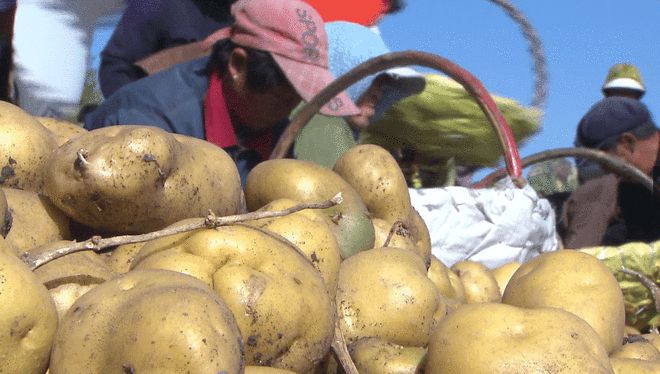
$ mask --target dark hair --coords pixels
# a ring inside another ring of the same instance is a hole
[[[216,69],[221,76],[227,73],[230,54],[237,47],[243,48],[247,53],[247,72],[246,74],[247,84],[249,88],[258,92],[264,92],[274,88],[282,84],[289,84],[288,80],[270,53],[264,51],[238,45],[228,39],[219,41],[214,45],[206,70],[209,74]]]
[[[392,14],[400,11],[405,7],[405,3],[404,0],[390,0],[389,3],[389,7],[387,12],[385,13],[389,14]]]

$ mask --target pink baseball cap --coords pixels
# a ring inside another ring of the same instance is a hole
[[[230,39],[236,44],[270,52],[284,74],[303,100],[309,101],[335,79],[328,67],[328,43],[323,20],[314,8],[301,0],[239,0],[231,7],[235,22],[230,28]],[[342,92],[326,104],[319,112],[331,116],[347,116],[359,114],[359,110],[346,93]]]

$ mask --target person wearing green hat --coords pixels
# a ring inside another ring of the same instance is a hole
[[[604,83],[601,89],[604,97],[624,97],[639,100],[644,96],[646,89],[640,71],[635,65],[628,63],[617,63],[610,68]],[[576,159],[576,164],[578,171],[578,180],[580,184],[584,183],[589,180],[602,176],[606,173],[596,161],[584,159]],[[574,144],[577,148],[585,146],[580,141],[579,136],[575,138]]]

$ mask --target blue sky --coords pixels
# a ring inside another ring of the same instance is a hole
[[[609,67],[618,62],[631,62],[639,67],[647,87],[647,93],[643,100],[658,117],[660,110],[660,43],[656,40],[660,32],[660,1],[656,0],[519,0],[512,3],[521,10],[536,29],[543,43],[548,62],[549,80],[549,95],[542,130],[520,148],[523,156],[547,149],[571,146],[577,122],[593,103],[601,98],[600,90]],[[487,0],[407,0],[407,7],[401,12],[385,18],[380,25],[382,36],[392,50],[414,49],[433,53],[449,59],[467,69],[481,81],[487,89],[496,94],[513,98],[525,104],[530,104],[533,96],[534,81],[528,45],[519,28],[499,7]],[[98,31],[94,48],[98,50],[111,29],[105,26]]]

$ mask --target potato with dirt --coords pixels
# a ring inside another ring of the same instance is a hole
[[[357,341],[349,346],[349,352],[360,374],[418,374],[422,373],[426,364],[426,349],[421,347],[406,347],[390,343],[381,339],[373,338],[365,338]]]
[[[50,374],[160,373],[244,373],[244,364],[242,339],[234,318],[227,306],[213,291],[197,279],[180,273],[162,270],[134,271],[117,277],[94,288],[78,299],[64,317],[57,332],[50,361]]]
[[[500,302],[501,298],[501,292],[495,278],[490,272],[488,268],[479,262],[467,260],[463,260],[454,264],[451,269],[460,279],[464,287],[466,299],[466,303]]]
[[[566,310],[585,320],[597,332],[608,352],[612,352],[622,345],[625,326],[625,312],[622,292],[616,279],[610,270],[596,257],[573,250],[561,250],[545,253],[521,265],[509,281],[503,295],[502,303],[527,308],[552,307]]]
[[[311,162],[291,159],[278,159],[263,162],[259,164],[248,174],[245,192],[245,197],[248,209],[253,212],[274,200],[286,198],[307,203],[327,201],[340,192],[343,198],[343,203],[322,211],[327,219],[333,223],[332,227],[342,252],[342,258],[346,258],[359,252],[373,247],[374,239],[374,230],[366,206],[357,192],[341,177],[333,171]]]
[[[56,310],[47,290],[25,264],[14,255],[3,239],[0,239],[0,306],[0,371],[4,374],[43,374],[47,369],[52,344],[58,323]]]
[[[427,276],[426,266],[420,256],[404,249],[387,247],[362,252],[343,261],[340,267],[336,304],[340,326],[347,342],[351,343],[363,338],[379,338],[397,345],[423,347],[428,343],[430,334],[434,327],[446,314],[446,308],[443,298],[434,284]]]
[[[466,297],[465,288],[459,276],[450,269],[436,257],[432,255],[431,258],[431,264],[427,272],[428,278],[434,283],[441,294],[444,297],[449,309],[454,310],[458,305],[466,303]]]
[[[209,210],[220,216],[235,214],[240,209],[241,187],[238,172],[233,161],[224,150],[206,141],[168,133],[161,129],[147,126],[113,126],[90,131],[74,138],[59,148],[48,161],[45,189],[52,202],[74,220],[99,231],[118,233],[144,233],[160,229],[172,223],[186,218],[207,216]]]
[[[55,135],[47,129],[35,118],[16,106],[4,101],[0,101],[0,186],[22,189],[37,192],[43,192],[44,182],[44,167],[52,153],[57,149],[58,145]]]
[[[20,254],[36,247],[61,240],[71,240],[71,234],[69,226],[70,222],[69,218],[45,196],[31,191],[27,191],[10,188],[3,188],[8,204],[12,220],[11,229],[6,238],[7,242],[14,250],[16,254]]]
[[[585,321],[571,313],[556,308],[523,308],[497,303],[478,303],[476,304],[465,304],[440,321],[431,338],[428,348],[427,374],[451,373],[459,374],[566,373],[614,374],[606,350],[597,334]]]
[[[201,280],[215,290],[235,316],[244,341],[246,364],[269,366],[304,373],[314,368],[329,351],[336,319],[336,314],[320,273],[302,253],[292,243],[280,236],[266,230],[247,225],[232,225],[209,229],[204,229],[163,238],[146,243],[132,262],[132,271],[143,269],[167,269],[189,274]]]
[[[87,132],[87,130],[80,125],[64,120],[50,117],[38,116],[34,118],[36,119],[45,127],[55,135],[58,146],[60,146],[72,138]]]

